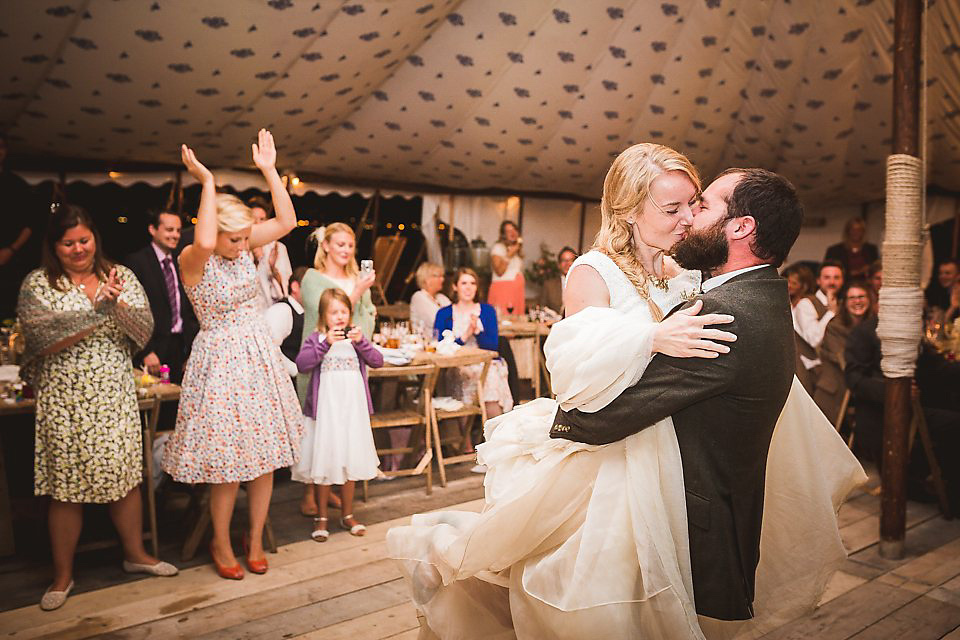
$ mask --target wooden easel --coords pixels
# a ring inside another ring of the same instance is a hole
[[[382,305],[389,304],[384,291],[392,279],[406,244],[407,240],[404,236],[397,234],[392,236],[383,236],[376,238],[373,253],[374,267],[376,274],[376,281],[371,289],[374,305]]]

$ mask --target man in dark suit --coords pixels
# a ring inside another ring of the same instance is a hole
[[[154,318],[154,333],[144,349],[134,357],[134,364],[141,366],[153,375],[158,375],[161,364],[170,366],[170,380],[178,384],[182,381],[184,366],[199,327],[191,305],[183,288],[175,253],[181,233],[181,219],[176,213],[160,211],[151,214],[148,230],[152,240],[146,247],[129,255],[124,262],[135,274],[146,292]]]
[[[655,356],[638,384],[596,413],[558,411],[551,436],[592,444],[606,444],[622,439],[672,415],[683,461],[693,585],[697,612],[702,616],[722,620],[744,620],[752,617],[764,495],[766,461],[772,434],[793,382],[795,357],[791,309],[785,282],[776,271],[799,234],[803,211],[793,186],[781,176],[759,169],[736,169],[723,173],[705,191],[690,232],[674,248],[675,259],[685,268],[707,270],[713,275],[703,283],[702,312],[734,315],[734,323],[719,327],[738,335],[729,352],[712,359]]]

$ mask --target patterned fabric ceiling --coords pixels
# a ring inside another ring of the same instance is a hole
[[[726,166],[761,166],[784,173],[801,187],[808,202],[861,202],[883,198],[883,165],[891,143],[893,0],[683,0],[661,1],[481,0],[206,0],[202,1],[30,0],[0,5],[0,128],[9,132],[14,152],[33,156],[178,163],[178,143],[185,141],[212,167],[250,167],[249,146],[259,126],[271,128],[281,146],[281,161],[293,172],[333,181],[562,192],[597,198],[610,159],[633,141],[656,141],[686,152],[708,178]],[[930,182],[960,191],[960,2],[930,0],[927,25]]]

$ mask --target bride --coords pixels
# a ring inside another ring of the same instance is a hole
[[[795,381],[774,434],[769,453],[754,619],[746,623],[727,623],[697,618],[692,587],[682,466],[672,418],[610,445],[594,446],[548,437],[558,405],[565,410],[598,411],[638,381],[656,353],[680,357],[723,357],[732,334],[703,327],[731,321],[730,316],[696,315],[700,302],[663,320],[667,312],[699,291],[700,273],[682,270],[665,255],[691,224],[701,183],[695,169],[683,155],[661,145],[637,144],[624,151],[612,164],[604,184],[601,228],[593,249],[573,263],[564,295],[568,317],[554,326],[544,348],[557,400],[537,399],[485,424],[485,443],[478,447],[478,461],[489,468],[485,481],[485,505],[482,513],[444,512],[415,515],[409,526],[392,529],[386,537],[390,556],[399,560],[421,618],[421,638],[578,638],[582,637],[705,638],[759,635],[815,606],[833,570],[845,557],[834,514],[845,496],[863,477],[862,471],[829,423]]]

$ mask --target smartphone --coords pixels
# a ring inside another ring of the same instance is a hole
[[[360,261],[360,271],[363,273],[369,273],[373,271],[373,260],[367,259]]]

